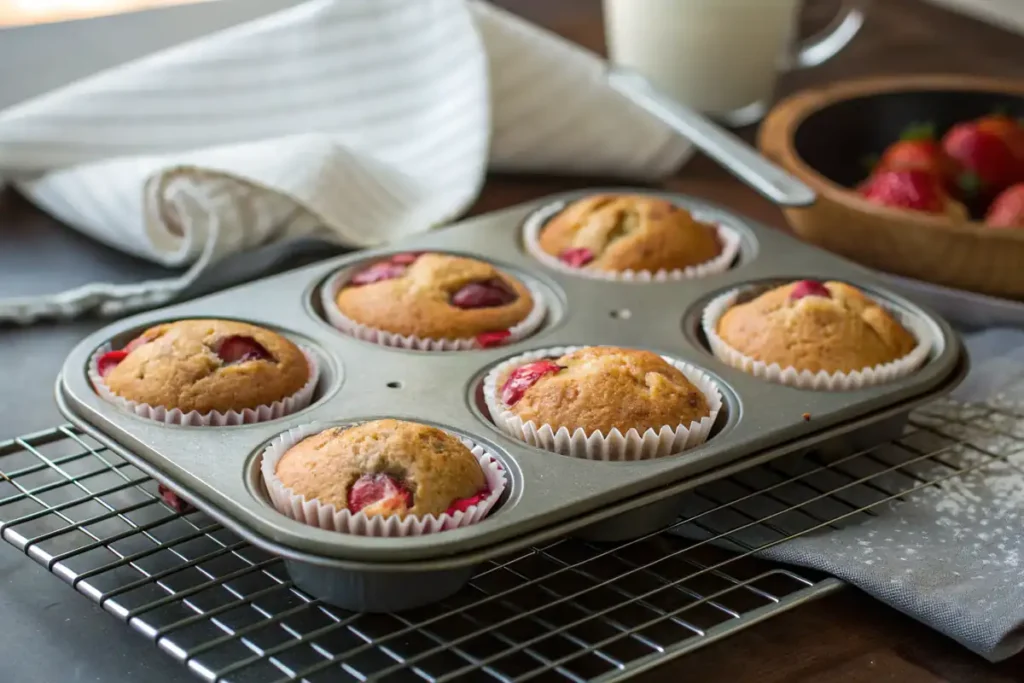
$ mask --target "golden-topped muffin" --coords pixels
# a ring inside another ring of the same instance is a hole
[[[811,372],[853,372],[898,360],[911,352],[918,341],[886,310],[854,287],[843,283],[803,280],[769,290],[751,301],[732,306],[719,319],[715,331],[726,345],[755,360]]]
[[[438,253],[404,253],[376,263],[358,272],[337,293],[335,302],[339,311],[353,322],[390,333],[427,339],[466,339],[492,334],[501,335],[525,320],[533,310],[535,303],[528,288],[518,280],[483,261]]]
[[[649,351],[611,347],[587,347],[556,358],[533,361],[508,370],[504,376],[498,378],[500,407],[513,413],[524,422],[550,426],[554,431],[564,427],[571,433],[580,428],[588,434],[599,431],[606,435],[615,429],[624,434],[631,428],[642,434],[648,429],[659,430],[664,426],[675,427],[700,421],[711,414],[707,398],[682,372],[660,356]]]
[[[369,516],[437,516],[465,509],[487,496],[487,481],[477,458],[458,438],[440,429],[421,424],[390,419],[383,419],[348,427],[332,428],[306,438],[288,449],[277,462],[275,472],[282,484],[294,494],[355,514],[361,512]]]
[[[296,345],[279,334],[258,326],[240,322],[220,320],[182,320],[149,328],[123,349],[107,352],[98,359],[96,369],[104,385],[115,395],[130,401],[187,413],[196,411],[200,413],[238,411],[255,408],[290,397],[304,387],[310,379],[311,370],[304,354]]]
[[[547,222],[539,234],[538,242],[541,250],[570,267],[602,271],[657,271],[683,269],[711,261],[723,251],[715,227],[695,219],[689,211],[666,200],[645,195],[595,195],[573,202]]]

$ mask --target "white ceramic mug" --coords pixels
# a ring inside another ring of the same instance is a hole
[[[644,75],[662,92],[689,106],[733,125],[741,125],[761,119],[770,103],[780,72],[819,65],[840,52],[861,28],[869,0],[843,0],[843,6],[833,22],[822,33],[796,41],[797,24],[803,0],[604,0],[605,27],[610,61]]]

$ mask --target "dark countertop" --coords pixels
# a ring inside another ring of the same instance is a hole
[[[714,683],[808,683],[824,680],[846,683],[865,681],[1004,683],[1020,679],[1021,657],[994,667],[912,621],[852,590],[805,606],[653,671],[648,680],[674,676]],[[184,668],[4,542],[0,547],[0,681],[183,683],[196,680]],[[888,0],[875,4],[864,32],[841,56],[823,67],[783,78],[784,91],[845,77],[901,71],[948,71],[1024,77],[1024,63],[1020,59],[1020,37],[924,5],[915,0]],[[166,272],[87,241],[38,213],[11,193],[0,193],[0,295],[40,293],[101,278],[132,281]],[[97,319],[24,328],[0,327],[0,349],[6,381],[0,389],[0,440],[53,426],[62,421],[52,401],[53,380],[66,353],[83,335],[105,324]],[[767,224],[784,225],[778,210],[700,157],[664,186],[723,203]],[[502,4],[590,48],[602,49],[599,0],[499,0]],[[491,178],[473,212],[492,210],[550,193],[602,183],[577,178]],[[278,270],[314,257],[308,253],[275,264]],[[833,3],[811,3],[826,8]]]
[[[6,543],[0,543],[0,676],[3,681],[50,681],[62,683],[132,681],[155,683],[184,683],[197,680],[185,669],[135,635],[121,623]],[[159,269],[103,248],[44,218],[8,191],[0,196],[0,294],[9,295],[47,292],[99,278],[129,281],[164,274]],[[54,380],[65,355],[85,335],[103,325],[101,320],[87,320],[79,322],[41,325],[23,328],[0,327],[0,354],[6,382],[0,390],[0,440],[52,427],[63,422],[52,399]]]

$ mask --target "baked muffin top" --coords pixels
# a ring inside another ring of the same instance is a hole
[[[485,491],[487,485],[484,474],[476,457],[458,438],[442,430],[421,424],[390,419],[383,419],[348,427],[331,428],[302,440],[283,453],[276,466],[276,473],[281,482],[294,493],[354,513],[362,512],[369,516],[442,515],[463,500],[475,497]]]
[[[573,267],[604,271],[652,271],[682,269],[711,261],[723,251],[715,227],[695,220],[689,211],[663,199],[640,195],[595,195],[573,202],[549,221],[539,234],[539,246],[546,253]]]
[[[149,328],[123,349],[104,354],[98,361],[98,371],[105,385],[116,395],[132,401],[188,412],[235,411],[257,407],[286,398],[299,391],[311,377],[306,357],[295,344],[275,332],[248,323],[220,320],[182,320]]]
[[[570,433],[582,428],[587,434],[600,431],[607,436],[616,427],[623,434],[632,428],[642,434],[648,429],[658,430],[664,426],[688,425],[711,414],[706,397],[675,367],[656,354],[648,351],[610,347],[587,347],[553,359],[534,361],[512,369],[498,380],[500,404],[525,421],[532,421],[538,425],[548,424],[555,430],[565,427]]]
[[[336,303],[341,313],[357,323],[396,334],[436,339],[466,339],[487,333],[504,331],[524,321],[533,309],[534,302],[526,285],[485,262],[468,258],[436,253],[395,255],[358,272],[337,294]]]
[[[748,302],[732,306],[718,321],[716,332],[728,346],[758,361],[813,372],[851,372],[894,361],[909,354],[917,344],[916,338],[880,306],[856,288],[840,282],[820,282],[805,280],[774,288]]]

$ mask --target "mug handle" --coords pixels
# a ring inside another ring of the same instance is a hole
[[[798,42],[790,58],[789,69],[802,69],[817,66],[827,61],[844,49],[860,30],[864,23],[866,11],[872,0],[844,0],[839,12],[830,24],[823,30]]]

